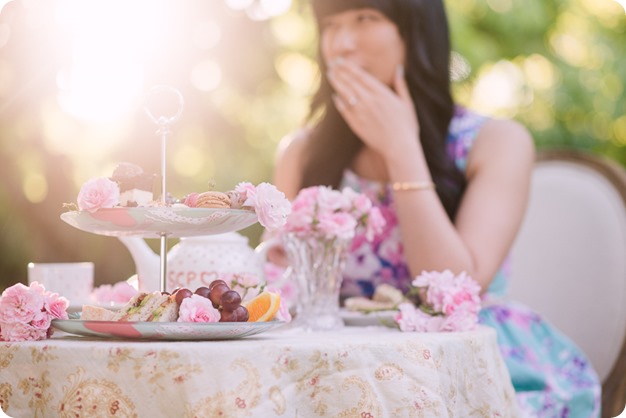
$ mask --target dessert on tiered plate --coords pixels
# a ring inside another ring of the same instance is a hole
[[[236,231],[258,222],[267,229],[273,229],[283,225],[292,205],[272,184],[262,183],[256,186],[246,182],[241,183],[233,190],[225,192],[210,190],[190,193],[177,200],[168,195],[164,200],[158,190],[159,176],[144,173],[140,166],[129,163],[120,163],[110,177],[92,178],[81,187],[76,205],[69,205],[71,210],[60,215],[63,221],[79,229],[96,234],[120,237],[131,236],[150,238],[167,236],[178,237],[220,234]],[[182,287],[168,293],[165,288],[156,291],[140,291],[127,303],[116,311],[99,306],[84,305],[79,320],[89,324],[93,322],[122,323],[180,323],[191,322],[224,323],[256,323],[286,319],[280,308],[280,297],[277,293],[269,292],[261,285],[258,294],[243,302],[241,294],[227,284],[228,277],[217,277],[212,282],[194,289]],[[254,334],[250,329],[244,329],[243,333],[231,332],[232,337]],[[212,334],[208,332],[201,335],[211,338]],[[76,327],[70,326],[66,328],[76,331]]]

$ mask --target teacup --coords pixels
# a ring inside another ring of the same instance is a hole
[[[48,263],[31,263],[28,264],[28,283],[39,282],[48,291],[54,292],[68,299],[71,305],[83,304],[89,302],[90,296],[93,289],[94,279],[94,263],[90,262]]]

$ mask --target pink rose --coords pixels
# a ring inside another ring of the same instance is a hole
[[[219,322],[220,318],[220,314],[218,310],[214,308],[210,300],[194,293],[191,297],[184,299],[180,306],[178,322]]]
[[[89,179],[81,188],[78,195],[77,202],[79,210],[83,211],[94,212],[101,208],[111,208],[119,205],[120,193],[119,187],[117,183],[105,177]]]
[[[254,192],[246,191],[247,198],[244,203],[244,206],[254,207],[257,216],[261,225],[271,231],[284,225],[288,216],[291,211],[291,204],[286,198],[283,192],[279,191],[275,186],[268,183],[261,183],[256,188]]]

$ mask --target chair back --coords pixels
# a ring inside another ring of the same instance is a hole
[[[603,383],[603,409],[608,414],[609,404],[617,402],[615,408],[623,408],[626,398],[626,171],[613,162],[584,152],[566,151],[540,152],[533,174],[528,210],[512,250],[511,298],[527,304],[567,335],[586,353]]]

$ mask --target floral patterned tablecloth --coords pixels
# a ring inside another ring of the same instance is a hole
[[[91,339],[57,332],[51,340],[16,343],[0,342],[0,406],[12,418],[52,417],[224,417],[349,418],[420,417],[517,417],[514,393],[507,370],[499,353],[493,329],[481,327],[474,331],[459,333],[404,333],[386,327],[349,327],[335,332],[311,333],[296,329],[283,329],[244,339],[223,341],[136,341]]]

